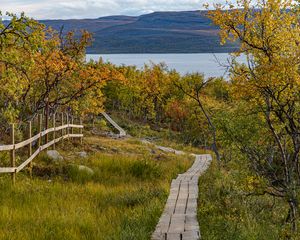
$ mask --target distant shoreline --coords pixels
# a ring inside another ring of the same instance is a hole
[[[197,72],[202,73],[207,77],[218,77],[226,75],[226,67],[220,65],[221,62],[225,66],[227,63],[227,59],[230,58],[230,53],[171,53],[147,54],[149,53],[141,54],[120,54],[86,54],[86,60],[89,61],[90,59],[97,60],[101,57],[104,62],[110,62],[116,65],[136,66],[137,68],[142,69],[145,64],[149,64],[153,63],[157,64],[161,63],[165,63],[167,68],[170,70],[175,70],[182,75],[189,73]],[[242,56],[240,59],[241,62],[245,62],[245,60]]]
[[[155,55],[161,55],[165,54],[167,55],[176,54],[176,55],[180,54],[184,55],[189,54],[230,54],[236,52],[234,51],[230,52],[136,52],[138,53],[133,52],[125,53],[127,52],[111,53],[101,53],[87,52],[86,55],[122,55],[136,55],[140,54]]]

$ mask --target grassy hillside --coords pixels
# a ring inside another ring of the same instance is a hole
[[[161,152],[150,145],[145,145],[136,139],[116,140],[93,135],[89,135],[85,138],[83,146],[66,141],[60,145],[59,151],[66,160],[57,162],[50,159],[44,154],[34,161],[33,180],[24,172],[18,174],[16,186],[11,186],[10,176],[0,176],[0,224],[1,228],[0,239],[95,239],[99,240],[118,239],[138,240],[149,239],[161,214],[168,194],[170,182],[178,173],[183,172],[192,164],[192,157],[186,156],[177,156]],[[78,165],[85,165],[94,171],[93,176],[87,172],[78,170]],[[88,153],[88,158],[80,158],[74,153],[84,150]]]

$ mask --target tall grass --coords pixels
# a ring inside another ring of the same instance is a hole
[[[200,177],[199,184],[199,198],[198,219],[200,224],[201,234],[204,240],[264,240],[287,239],[300,239],[299,236],[291,237],[289,230],[289,226],[283,227],[287,213],[288,208],[282,200],[266,195],[258,196],[245,194],[242,189],[243,181],[243,175],[242,170],[235,167],[230,168],[231,170],[223,168],[221,169],[218,168],[214,160],[212,165],[204,175]]]
[[[109,140],[105,143],[94,138],[85,140],[90,143],[84,147],[89,153],[89,157],[84,159],[68,156],[64,162],[51,162],[47,157],[43,156],[35,160],[34,175],[31,180],[25,172],[17,174],[17,182],[15,186],[11,185],[9,176],[0,176],[0,239],[52,239],[76,240],[87,239],[108,240],[112,239],[137,240],[149,239],[162,212],[165,201],[168,195],[170,180],[179,173],[185,171],[193,162],[186,156],[165,155],[162,161],[157,154],[150,154],[146,147],[132,140],[126,141],[117,141]],[[82,163],[93,170],[95,174],[89,174],[82,172],[76,167]],[[91,140],[97,149],[98,144],[108,149],[104,152],[93,152],[90,148],[91,144]],[[109,147],[118,148],[118,151],[110,152]],[[62,149],[63,154],[69,154],[69,150]],[[126,148],[131,149],[129,154],[124,152]]]

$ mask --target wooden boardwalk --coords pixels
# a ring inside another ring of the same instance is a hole
[[[164,211],[152,236],[152,240],[195,240],[200,239],[200,231],[197,219],[197,210],[198,188],[198,178],[209,166],[212,159],[210,154],[203,155],[195,155],[195,162],[189,170],[183,174],[179,174],[177,178],[172,181],[170,193]]]

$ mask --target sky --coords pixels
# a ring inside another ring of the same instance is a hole
[[[18,14],[24,11],[26,15],[37,19],[70,19],[75,18],[79,19],[86,18],[96,18],[111,15],[124,15],[137,16],[143,14],[150,13],[154,11],[179,11],[203,9],[203,4],[214,2],[210,0],[0,0],[0,10],[4,13],[7,11]],[[217,2],[225,3],[225,0],[221,0]]]

